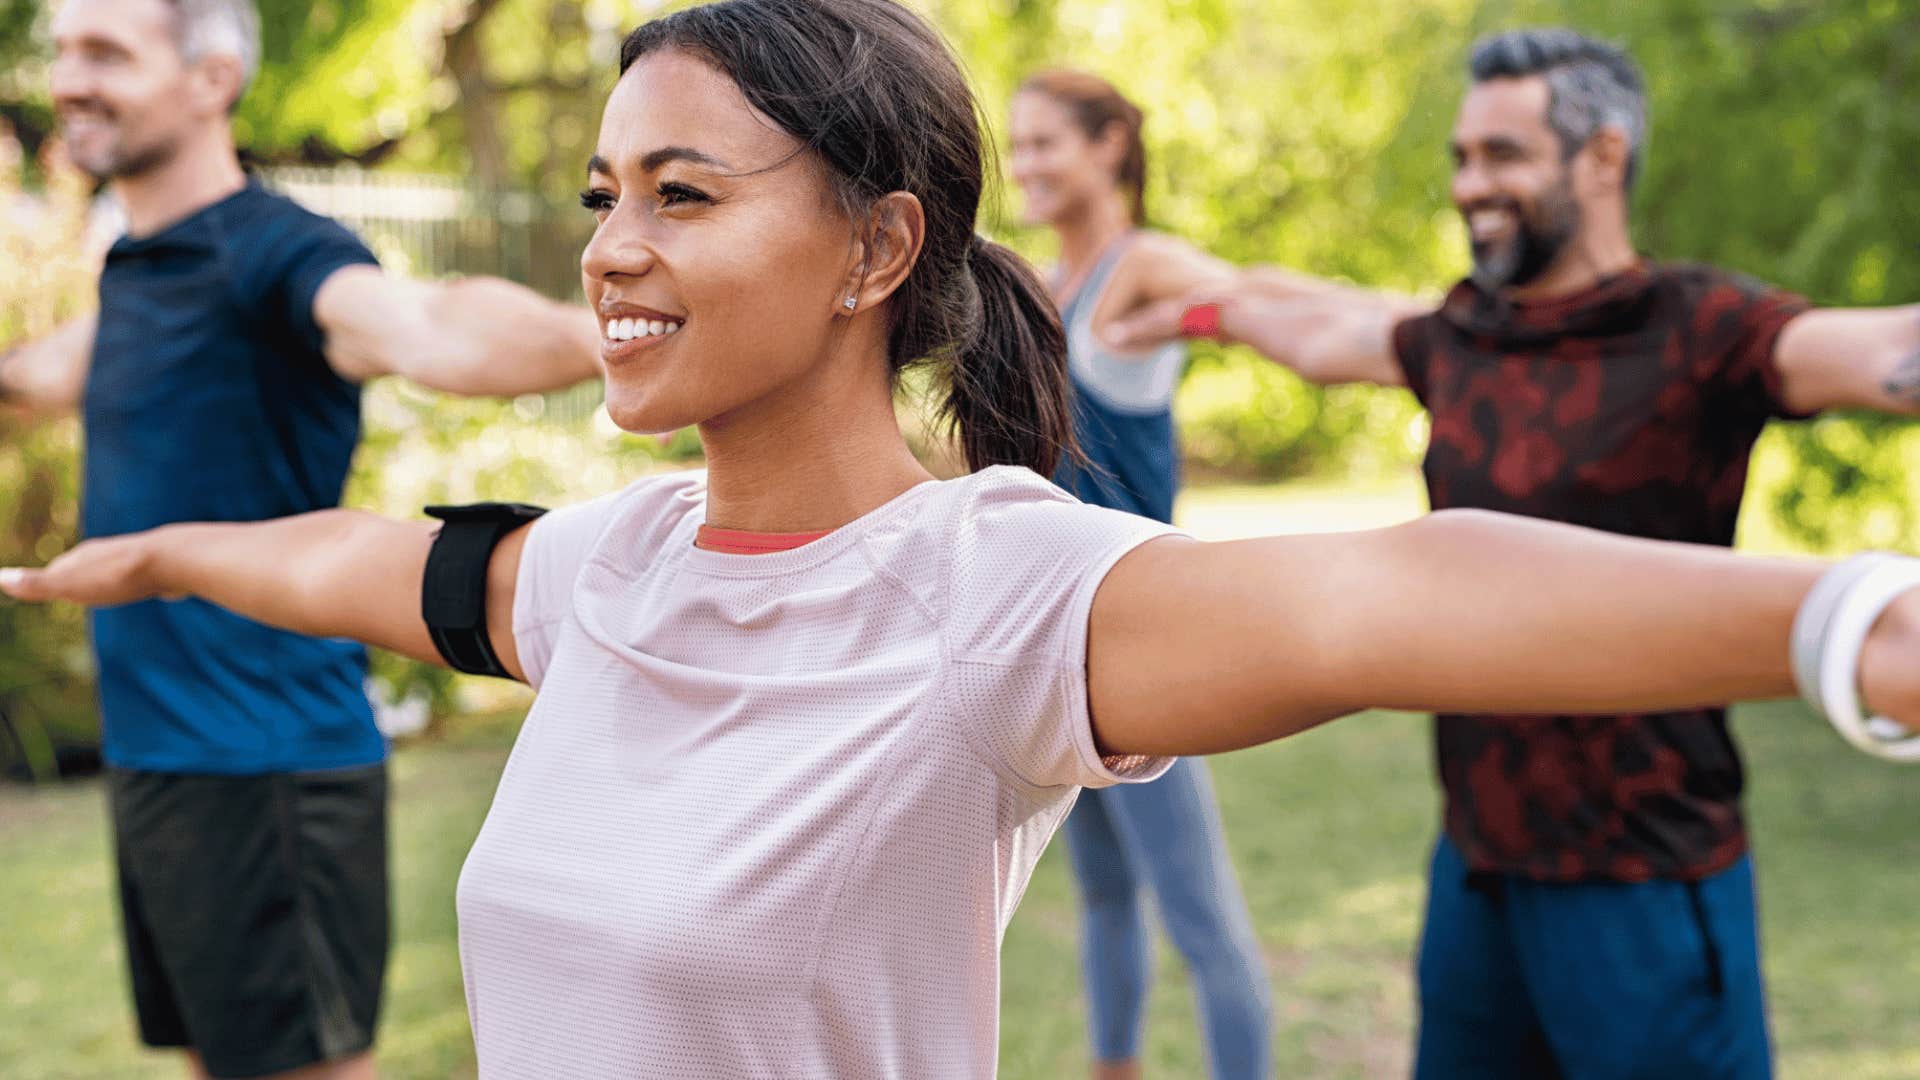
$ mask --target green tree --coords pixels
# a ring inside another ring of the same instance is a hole
[[[1465,239],[1447,200],[1446,136],[1465,81],[1466,48],[1478,34],[1526,24],[1565,24],[1623,42],[1647,69],[1654,127],[1635,211],[1638,241],[1654,258],[1710,261],[1794,288],[1821,304],[1883,305],[1920,299],[1920,189],[1920,7],[1911,0],[1835,0],[1819,3],[1677,0],[1635,5],[1606,0],[1416,0],[1391,6],[1192,0],[1120,5],[1089,0],[942,0],[929,6],[964,54],[996,124],[1017,82],[1034,68],[1062,63],[1104,73],[1146,108],[1150,159],[1149,206],[1154,222],[1233,260],[1276,262],[1345,280],[1435,295],[1465,270]],[[1425,430],[1403,394],[1362,389],[1319,392],[1246,356],[1204,348],[1179,402],[1191,458],[1204,466],[1271,474],[1401,466],[1417,457]],[[1920,544],[1920,426],[1889,419],[1836,417],[1770,431],[1756,459],[1754,505],[1800,543],[1816,547]],[[1031,255],[1047,255],[1043,239],[1009,229]]]
[[[5,121],[0,122],[0,346],[46,332],[90,306],[91,265],[84,253],[85,214],[90,185],[81,177],[57,167],[43,168],[40,188],[30,195],[22,186],[25,158]],[[94,725],[89,662],[82,641],[82,615],[71,608],[39,608],[0,603],[0,775],[23,770],[41,776],[52,772],[59,747],[91,742]],[[0,565],[42,562],[70,545],[77,523],[77,427],[71,419],[46,422],[0,406]]]
[[[1656,6],[1574,0],[1564,3],[1486,3],[1476,17],[1476,30],[1561,21],[1618,40],[1633,52],[1648,74],[1653,119],[1646,173],[1636,206],[1639,242],[1658,257],[1705,261],[1733,268],[1799,291],[1820,305],[1879,305],[1920,302],[1920,185],[1914,182],[1920,155],[1920,5],[1908,0],[1752,4],[1710,0],[1669,0]],[[1813,548],[1920,547],[1920,424],[1881,417],[1829,417],[1805,424],[1774,426],[1756,455],[1755,509],[1771,510],[1791,537]]]
[[[1151,220],[1237,262],[1273,262],[1350,281],[1435,295],[1465,270],[1465,238],[1447,199],[1446,135],[1463,89],[1466,47],[1478,33],[1524,24],[1561,23],[1623,41],[1648,71],[1654,129],[1635,210],[1638,242],[1656,258],[1710,261],[1783,284],[1827,305],[1920,301],[1920,5],[1914,0],[1662,0],[1406,0],[1389,6],[1302,0],[915,0],[956,43],[996,130],[1022,77],[1044,65],[1080,66],[1106,75],[1146,108]],[[264,54],[260,74],[236,121],[241,142],[262,162],[357,162],[470,176],[481,189],[531,191],[539,220],[564,212],[592,146],[623,33],[664,6],[637,0],[263,0]],[[403,514],[425,501],[493,496],[561,500],[605,490],[659,460],[693,452],[685,436],[671,452],[621,435],[593,416],[591,396],[462,403],[395,386],[377,386],[368,398],[369,431],[349,499]],[[1201,469],[1262,476],[1407,468],[1424,445],[1424,421],[1406,393],[1351,387],[1322,392],[1241,351],[1203,347],[1178,401],[1190,460]],[[1753,514],[1805,546],[1920,545],[1920,424],[1840,416],[1770,431],[1755,459]],[[0,419],[0,557],[41,559],[70,541],[74,517],[74,427]],[[58,717],[84,709],[78,615],[0,606],[0,707]],[[0,345],[87,303],[84,272],[62,256],[67,217],[40,215],[31,242],[11,233],[0,270]],[[32,152],[47,133],[45,6],[38,0],[0,0],[0,112]],[[1051,255],[1045,235],[1017,227],[1006,202],[993,207],[988,227],[1037,259]],[[369,235],[390,266],[433,274],[474,268],[410,255],[395,238]],[[23,198],[18,168],[0,180],[0,208]],[[76,205],[85,197],[52,176],[31,181]],[[61,691],[17,689],[37,673],[60,673]],[[506,202],[480,202],[477,218],[501,218]],[[426,682],[445,703],[453,685],[438,675]]]

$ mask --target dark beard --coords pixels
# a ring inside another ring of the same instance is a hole
[[[106,174],[95,177],[101,180],[121,179],[137,177],[155,170],[168,163],[176,154],[178,147],[176,143],[164,142],[135,148],[114,156],[108,161]]]
[[[1572,194],[1569,180],[1564,180],[1543,193],[1530,212],[1523,208],[1519,214],[1518,228],[1512,239],[1487,251],[1473,252],[1472,280],[1484,291],[1491,293],[1524,285],[1538,278],[1554,261],[1577,230],[1581,218],[1580,209]]]
[[[73,157],[74,163],[99,182],[138,177],[163,166],[172,160],[178,150],[178,140],[159,140],[140,145],[130,146],[120,142],[109,148],[104,160],[96,165]]]

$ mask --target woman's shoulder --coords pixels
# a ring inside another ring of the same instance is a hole
[[[1127,277],[1184,289],[1231,279],[1236,271],[1232,265],[1198,244],[1174,234],[1142,229],[1123,256],[1121,270]]]
[[[1206,253],[1195,244],[1174,234],[1152,229],[1141,228],[1134,231],[1116,257],[1115,267],[1116,271],[1173,260],[1195,260],[1207,258]]]
[[[704,505],[706,490],[705,470],[687,470],[641,477],[621,489],[555,510],[540,520],[533,534],[542,546],[564,554],[560,561],[575,563],[583,562],[606,544],[606,537],[617,535],[619,549],[648,548],[652,539],[671,533],[680,520]]]
[[[1137,516],[1086,504],[1028,468],[996,465],[967,476],[954,491],[945,521],[937,524],[955,552],[957,571],[989,571],[993,564],[1003,565],[1015,579],[1014,567],[1031,565],[1058,568],[1085,558],[1097,558],[1100,550],[1134,535],[1170,531],[1167,526]]]
[[[598,517],[604,520],[680,516],[704,504],[706,492],[706,473],[704,469],[691,469],[643,476],[612,492],[557,510],[556,514]]]
[[[961,653],[1019,656],[1038,640],[1063,640],[1073,620],[1082,619],[1090,591],[1119,557],[1141,543],[1176,531],[1151,519],[1086,504],[1025,468],[995,467],[970,476],[943,538],[946,555],[946,608],[952,644]]]
[[[704,505],[707,487],[707,471],[703,468],[678,470],[642,476],[615,493],[616,501],[627,507],[675,505],[685,507]]]
[[[1198,252],[1199,248],[1190,242],[1170,232],[1145,227],[1134,229],[1122,253],[1122,259],[1148,258],[1172,254]]]
[[[949,481],[944,486],[948,512],[960,524],[985,515],[1020,511],[1024,508],[1076,501],[1059,488],[1033,470],[1022,466],[994,465]]]
[[[919,580],[932,587],[958,573],[964,575],[996,563],[1018,563],[1037,541],[1075,531],[1074,521],[1093,510],[1028,468],[1001,464],[942,481],[907,510],[875,530],[871,538],[889,575]]]

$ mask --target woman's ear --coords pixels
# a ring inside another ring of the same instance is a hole
[[[850,316],[873,309],[882,303],[906,281],[919,257],[925,234],[925,214],[919,199],[909,192],[896,191],[876,200],[861,223],[854,251],[854,264],[838,297],[839,314]]]
[[[1102,164],[1111,172],[1117,174],[1128,155],[1131,138],[1126,124],[1119,120],[1111,120],[1102,127],[1096,137],[1091,140],[1093,148]]]

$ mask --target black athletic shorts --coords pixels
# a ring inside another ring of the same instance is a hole
[[[213,1077],[254,1077],[352,1055],[372,1046],[389,943],[387,868],[387,778],[384,764],[343,770],[236,777],[108,770],[130,976],[142,1037],[149,1046],[194,1048]]]

